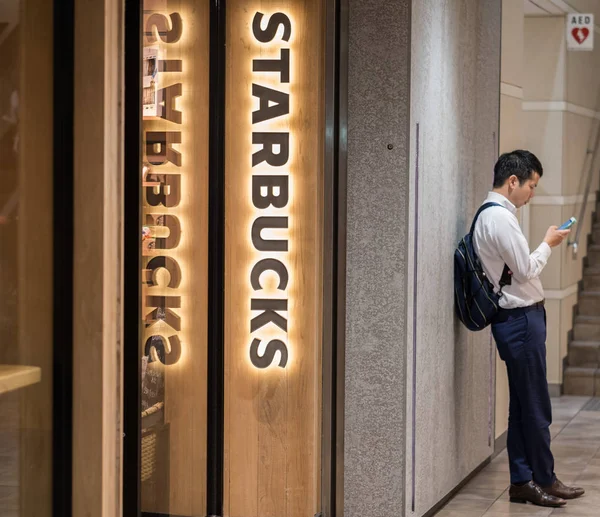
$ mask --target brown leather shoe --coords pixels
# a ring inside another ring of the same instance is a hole
[[[510,486],[509,491],[510,502],[526,504],[528,501],[535,505],[547,507],[563,507],[567,502],[563,499],[547,493],[538,485],[534,481],[530,481],[526,484],[521,486],[513,485]]]
[[[541,487],[545,492],[556,497],[564,499],[574,499],[579,497],[585,493],[585,491],[583,488],[575,487],[570,487],[563,484],[559,479],[555,479],[554,483],[549,487]]]

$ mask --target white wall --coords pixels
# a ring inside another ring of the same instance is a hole
[[[592,130],[598,124],[594,118],[598,109],[598,96],[600,85],[600,51],[598,43],[594,52],[566,51],[565,18],[559,17],[525,18],[524,59],[524,91],[523,116],[525,132],[524,139],[526,147],[539,157],[544,167],[544,174],[531,205],[529,218],[530,244],[533,250],[541,241],[549,225],[558,224],[573,215],[579,218],[583,191],[582,171],[587,149],[593,143]],[[563,359],[567,356],[568,333],[572,326],[572,310],[577,301],[577,282],[582,278],[582,260],[587,251],[587,235],[591,226],[591,214],[594,208],[593,203],[586,203],[586,214],[582,224],[582,232],[577,256],[565,245],[554,250],[541,277],[546,293],[548,320],[547,354],[548,378],[552,393],[558,394],[563,381]],[[597,188],[597,176],[592,191]]]

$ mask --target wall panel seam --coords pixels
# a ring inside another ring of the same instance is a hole
[[[561,290],[553,289],[545,289],[544,294],[546,299],[561,300],[578,293],[578,282],[577,282]]]
[[[531,205],[554,206],[565,206],[578,204],[583,202],[583,193],[578,195],[572,195],[566,196],[556,195],[558,196],[547,195],[535,196],[530,202]],[[596,201],[596,192],[589,194],[586,203],[592,203]]]
[[[566,101],[533,101],[529,100],[527,101],[523,101],[522,106],[523,111],[532,112],[566,112],[590,118],[594,118],[600,120],[600,111],[596,111],[592,109]]]
[[[500,90],[502,95],[518,99],[523,99],[524,94],[523,91],[523,87],[515,85],[502,81]]]

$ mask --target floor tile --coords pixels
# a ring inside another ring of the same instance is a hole
[[[505,464],[508,460],[508,455],[505,449],[494,458],[492,460],[489,464]]]
[[[496,501],[492,499],[488,500],[484,499],[468,499],[468,500],[457,498],[453,498],[450,502],[445,505],[444,509],[449,510],[459,510],[464,512],[469,511],[474,511],[481,512],[482,516]]]
[[[482,475],[481,473],[471,480],[465,487],[470,488],[477,488],[500,489],[504,490],[510,485],[510,478],[508,472],[491,472],[487,472]]]
[[[582,472],[576,480],[578,484],[582,485],[598,487],[600,488],[600,467],[595,465],[591,466],[588,465]]]
[[[486,517],[490,516],[517,515],[523,517],[547,517],[552,513],[552,508],[546,508],[535,506],[531,504],[525,504],[511,503],[508,499],[496,501],[487,511],[484,515]]]
[[[436,513],[434,517],[483,517],[484,513],[476,511],[449,510],[442,509],[440,512]]]
[[[585,504],[583,499],[581,500],[569,501],[565,507],[560,509],[555,509],[550,515],[553,517],[598,517],[600,514],[600,509],[596,504],[590,505]]]
[[[600,456],[597,455],[595,456],[589,460],[588,465],[591,466],[600,466]]]
[[[578,482],[577,486],[580,486],[585,489],[585,494],[580,498],[576,500],[570,501],[574,504],[593,505],[597,506],[600,509],[600,487],[580,484]],[[599,514],[600,516],[600,510]]]
[[[482,499],[495,501],[499,497],[505,492],[504,488],[497,489],[495,488],[473,488],[465,487],[453,498],[457,499],[468,500],[478,500]]]
[[[509,473],[509,464],[507,458],[503,458],[502,461],[496,462],[492,462],[483,469],[482,468],[482,473],[489,472],[502,472]]]

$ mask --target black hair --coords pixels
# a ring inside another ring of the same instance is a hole
[[[515,150],[511,152],[502,154],[494,166],[494,180],[493,187],[498,188],[503,186],[510,176],[515,175],[519,180],[520,185],[532,178],[534,173],[538,173],[540,177],[543,175],[543,168],[538,158],[531,152],[524,150]]]

